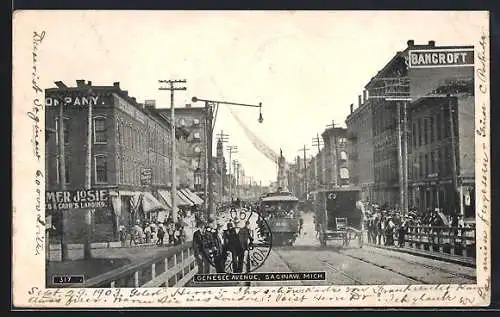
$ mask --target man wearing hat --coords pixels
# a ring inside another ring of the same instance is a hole
[[[210,263],[209,258],[207,253],[205,253],[204,246],[204,237],[206,233],[206,224],[204,221],[200,221],[197,226],[197,230],[193,233],[192,246],[195,259],[198,269],[198,274],[205,274],[210,273]]]

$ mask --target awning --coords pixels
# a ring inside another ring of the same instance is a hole
[[[177,206],[192,206],[195,204],[188,199],[179,191],[177,191]]]
[[[201,198],[192,192],[188,189],[184,189],[184,191],[187,197],[196,205],[202,205],[204,202]]]
[[[193,205],[195,205],[195,203],[191,198],[187,192],[186,193],[185,189],[181,189],[179,192],[182,196],[184,199],[184,200],[188,201]]]
[[[157,200],[152,194],[148,192],[144,192],[142,195],[142,207],[144,212],[149,212],[153,211],[166,209],[166,207]]]
[[[162,199],[164,203],[168,208],[169,209],[171,209],[171,195],[169,191],[165,190],[158,190],[158,193],[159,195]]]

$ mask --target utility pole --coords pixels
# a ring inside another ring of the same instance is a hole
[[[221,142],[222,146],[220,161],[218,165],[219,169],[220,181],[220,191],[219,202],[222,206],[224,194],[224,183],[223,178],[224,180],[223,160],[224,156],[223,155],[224,147],[224,143],[227,143],[229,135],[223,133],[222,129],[221,131],[217,136],[218,140]]]
[[[318,169],[320,170],[321,174],[321,179],[317,179],[317,180],[321,185],[323,182],[323,176],[322,178],[324,171],[324,163],[323,156],[321,152],[321,145],[323,145],[323,143],[319,136],[318,132],[315,138],[313,138],[313,143],[312,145],[317,147],[318,155],[317,153],[315,164],[315,169],[316,167],[315,173],[315,177],[318,178],[317,173],[318,175]],[[319,169],[318,167],[319,164]]]
[[[174,91],[183,90],[188,89],[184,86],[180,87],[176,87],[173,85],[180,83],[184,84],[188,81],[184,80],[159,80],[159,84],[168,84],[168,87],[160,87],[159,90],[169,90],[170,92],[171,109],[170,110],[171,132],[171,193],[171,197],[172,219],[177,222],[177,208],[176,199],[177,193],[176,189],[177,185],[176,178],[176,158],[177,154],[176,149],[176,131],[174,98]]]
[[[459,210],[460,213],[463,217],[463,210],[460,202],[460,208],[457,208],[459,204],[458,190],[457,169],[456,146],[455,139],[454,116],[453,102],[454,100],[449,93],[447,96],[448,101],[449,121],[450,128],[451,146],[451,155],[452,173],[452,177],[453,187],[454,193],[452,203],[453,201],[453,213],[455,213]]]
[[[231,172],[232,158],[232,154],[238,153],[238,147],[234,145],[229,145],[227,148],[227,149],[229,153],[229,160],[228,164],[229,170],[228,172],[229,176],[229,197],[231,201],[233,197],[232,194],[232,176]]]
[[[65,152],[64,119],[64,109],[63,111],[64,101],[64,97],[60,102],[58,122],[57,133],[59,149],[59,155],[58,159],[59,161],[58,168],[60,187],[61,191],[66,191],[66,175]],[[68,256],[68,249],[64,237],[64,212],[65,211],[61,210],[61,235],[60,239],[61,249],[61,261],[67,260]]]
[[[404,199],[402,208],[403,215],[406,215],[408,213],[409,205],[408,181],[408,134],[407,111],[407,101],[403,101],[403,114],[402,112],[403,118],[403,147],[402,151],[403,163],[403,185],[404,189],[403,194]]]
[[[238,186],[239,184],[239,162],[236,160],[234,160],[233,163],[233,167],[235,175],[235,195],[237,199],[239,196]]]
[[[335,134],[335,130],[334,130],[336,126],[334,121],[333,119],[331,125],[327,125],[327,128],[331,128],[332,130],[333,138],[330,138],[330,149],[332,160],[332,164],[333,170],[331,174],[331,179],[333,183],[334,187],[338,185],[338,178],[337,157],[337,139]]]
[[[404,176],[403,149],[402,142],[403,136],[402,138],[403,131],[402,122],[402,111],[401,102],[396,102],[397,110],[397,130],[398,154],[399,188],[400,201],[399,206],[400,204],[401,211],[403,211],[404,205],[404,192],[405,194],[404,185]]]
[[[306,152],[310,150],[306,148],[306,145],[304,145],[302,149],[298,149],[300,150],[298,151],[303,153],[304,169],[304,174],[303,172],[304,178],[304,184],[305,194],[305,198],[306,200],[308,195],[308,191],[307,172],[307,167],[306,156]]]
[[[92,137],[93,135],[92,116],[93,109],[91,101],[88,106],[87,142],[86,163],[86,169],[85,188],[90,190],[92,185]],[[91,259],[91,245],[92,223],[92,218],[93,210],[89,208],[86,212],[86,232],[84,244],[84,259]],[[90,95],[92,94],[92,89],[90,86],[87,93]]]

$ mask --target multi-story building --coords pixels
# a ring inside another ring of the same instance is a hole
[[[473,68],[473,46],[436,46],[433,40],[424,45],[415,45],[414,40],[409,40],[405,50],[397,53],[365,87],[364,98],[356,110],[352,110],[346,121],[347,126],[353,176],[357,184],[369,190],[364,190],[366,199],[382,204],[386,203],[392,206],[400,205],[401,193],[407,194],[409,205],[422,210],[441,207],[445,212],[458,211],[470,217],[474,216],[474,95]],[[405,167],[408,173],[408,188],[404,188],[403,180]],[[406,146],[408,152],[406,160],[403,150]],[[403,138],[405,129],[407,138]],[[457,163],[453,169],[453,161]]]
[[[422,210],[439,208],[447,214],[459,213],[470,219],[475,218],[475,185],[474,94],[474,46],[437,46],[431,40],[427,46],[416,50],[412,42],[409,42],[408,53],[408,75],[410,83],[410,91],[412,102],[407,106],[409,196],[410,204]]]
[[[346,119],[348,146],[349,165],[351,173],[351,182],[361,188],[362,194],[362,199],[366,201],[372,201],[374,197],[373,193],[374,181],[374,164],[373,160],[374,156],[373,137],[372,121],[373,123],[372,110],[370,100],[367,100],[367,94],[365,90],[362,101],[358,99],[358,108],[354,109],[354,103],[350,107],[350,113]]]
[[[325,175],[325,182],[328,187],[344,185],[348,185],[350,182],[350,177],[348,164],[347,143],[347,129],[345,128],[333,126],[334,127],[327,128],[321,135],[324,143],[325,167],[324,173]]]
[[[48,182],[45,190],[51,191],[64,189],[69,190],[82,189],[89,185],[92,189],[109,189],[111,198],[110,208],[96,208],[92,215],[93,241],[116,241],[118,237],[118,230],[120,226],[130,227],[138,221],[151,220],[161,220],[167,216],[169,209],[169,199],[165,199],[166,190],[171,184],[170,166],[171,162],[171,122],[150,105],[140,104],[115,82],[112,86],[93,86],[91,82],[77,80],[77,87],[67,87],[63,82],[56,82],[57,88],[46,89],[46,127],[59,132],[59,121],[61,104],[63,104],[63,126],[64,146],[60,146],[58,137],[48,139],[46,147],[46,155]],[[64,223],[64,232],[67,243],[82,243],[85,238],[86,225],[85,213],[80,210],[69,210],[61,213],[54,213],[53,223]],[[59,151],[64,148],[64,178],[60,175],[60,158]],[[179,191],[177,201],[179,205],[190,203],[185,194]],[[89,105],[92,109],[90,145],[88,142],[88,125]],[[88,153],[91,158],[91,166],[87,165]],[[87,175],[91,176],[88,184]],[[61,184],[63,178],[66,184]]]

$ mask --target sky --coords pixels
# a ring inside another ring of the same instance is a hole
[[[406,42],[412,38],[416,44],[425,44],[430,40],[436,41],[436,45],[473,45],[478,42],[480,29],[474,18],[480,13],[462,12],[400,12],[396,11],[328,12],[239,12],[83,11],[38,12],[36,24],[39,30],[45,30],[46,35],[39,49],[41,87],[54,88],[54,81],[62,81],[74,87],[77,79],[92,81],[94,85],[110,85],[116,81],[140,102],[146,99],[155,99],[158,107],[168,107],[170,103],[170,92],[158,90],[160,79],[187,79],[187,91],[175,92],[175,105],[182,106],[191,102],[192,97],[249,104],[262,103],[263,123],[258,123],[258,110],[253,108],[232,107],[234,111],[256,135],[277,153],[282,149],[287,161],[291,162],[305,144],[308,156],[317,154],[311,140],[333,122],[344,127],[350,104],[355,104],[365,85],[397,52],[406,48]],[[229,144],[238,146],[239,152],[233,156],[242,164],[246,174],[264,185],[276,180],[276,165],[257,152],[231,114],[227,106],[221,106],[218,112],[215,133],[223,132],[229,135]]]

